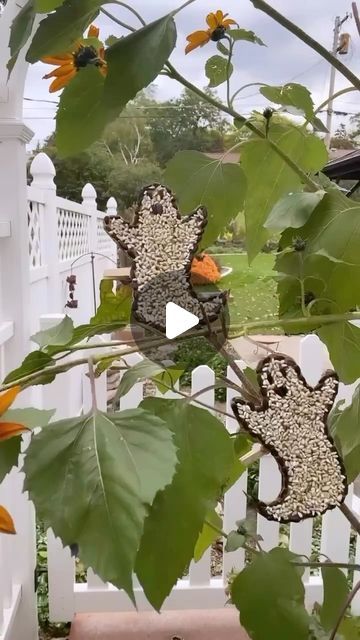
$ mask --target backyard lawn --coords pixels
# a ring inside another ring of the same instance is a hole
[[[261,253],[254,261],[249,268],[247,254],[223,254],[214,256],[223,267],[232,267],[232,273],[221,280],[220,287],[230,289],[233,298],[230,304],[231,324],[240,323],[244,321],[252,321],[269,317],[277,313],[276,282],[270,278],[274,262],[274,255]]]

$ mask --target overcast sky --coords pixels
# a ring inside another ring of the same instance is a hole
[[[247,83],[259,81],[270,84],[282,84],[292,81],[306,84],[312,92],[315,104],[321,103],[328,95],[330,67],[317,54],[260,11],[254,9],[249,0],[217,0],[212,4],[204,0],[199,0],[177,15],[178,41],[171,60],[179,71],[198,86],[203,87],[207,82],[204,72],[204,64],[209,56],[216,53],[216,43],[211,43],[185,57],[184,49],[188,32],[205,28],[205,17],[209,11],[221,9],[235,19],[241,27],[253,30],[268,46],[264,47],[245,42],[238,44],[234,63],[236,70],[232,80],[234,90]],[[273,0],[270,4],[308,32],[329,50],[332,45],[335,16],[344,17],[347,11],[351,12],[351,0]],[[55,104],[24,101],[25,120],[35,133],[33,144],[47,136],[54,128]],[[26,97],[38,100],[56,100],[56,94],[48,94],[48,82],[41,79],[48,68],[40,63],[29,68],[25,93]],[[132,0],[131,4],[149,21],[156,19],[181,3],[174,0]],[[360,39],[353,19],[349,19],[343,26],[343,31],[351,33],[352,39],[349,54],[341,58],[356,74],[360,75]],[[235,105],[238,111],[246,115],[253,109],[261,109],[267,103],[258,93],[254,86],[241,93]],[[161,76],[156,82],[156,98],[166,99],[177,95],[180,90],[177,83]],[[353,92],[342,97],[335,103],[335,109],[351,114],[360,111],[359,93]],[[101,37],[105,39],[110,34],[120,34],[119,27],[112,24],[105,16],[100,16],[95,23],[101,28]],[[136,20],[121,7],[109,4],[106,8],[122,19],[136,25]],[[350,84],[337,73],[336,84],[337,90]],[[347,122],[349,117],[339,116],[334,119],[334,130],[340,122]]]

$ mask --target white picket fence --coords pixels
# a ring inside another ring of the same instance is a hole
[[[94,311],[91,263],[91,256],[86,254],[94,252],[95,287],[97,292],[104,270],[114,266],[116,255],[115,245],[104,232],[102,222],[105,212],[97,210],[95,189],[89,184],[84,186],[81,204],[57,197],[54,183],[55,169],[50,159],[44,154],[38,154],[31,164],[32,185],[27,188],[27,208],[23,207],[22,232],[27,231],[28,243],[24,237],[23,246],[29,250],[24,260],[18,241],[19,225],[15,226],[9,210],[10,221],[0,224],[0,265],[4,265],[0,273],[2,279],[7,279],[6,297],[0,300],[0,381],[11,370],[19,365],[25,354],[36,346],[29,339],[33,333],[57,323],[64,313],[69,291],[66,279],[71,273],[77,276],[75,295],[79,308],[66,310],[76,325],[88,322]],[[14,517],[17,533],[14,537],[0,535],[0,640],[38,640],[38,631],[34,573],[36,565],[35,538],[35,519],[33,507],[22,492],[23,474],[15,469],[0,485],[0,505],[4,505]],[[52,389],[35,388],[21,393],[19,400],[22,406],[33,406],[41,408],[55,408],[60,398],[54,398]],[[82,404],[82,376],[77,372],[67,378],[70,384],[66,392],[68,411],[80,411]],[[9,309],[17,307],[19,295],[23,296],[21,303],[26,313],[9,315]],[[116,213],[116,201],[111,197],[106,211],[110,215]],[[21,293],[12,284],[17,277],[22,284]],[[13,269],[10,263],[15,257]]]
[[[50,531],[48,535],[48,551],[50,594],[50,616],[53,621],[71,620],[75,612],[131,611],[132,605],[124,592],[102,582],[90,569],[87,573],[87,583],[76,582],[75,563],[68,549],[63,549],[61,542]],[[180,580],[164,604],[164,609],[211,608],[224,606],[226,599],[225,590],[227,575],[232,568],[242,569],[245,559],[243,549],[223,556],[221,576],[211,577],[210,549],[199,562],[191,564],[188,576]],[[322,519],[320,553],[334,561],[349,562],[350,552],[350,525],[339,510],[326,513]],[[301,340],[299,359],[303,372],[309,383],[315,384],[321,375],[329,366],[326,350],[315,336],[307,336]],[[223,529],[229,531],[235,527],[235,522],[246,517],[248,507],[245,493],[247,489],[247,476],[245,472],[240,479],[225,496]],[[265,456],[260,463],[259,486],[258,495],[264,501],[277,497],[280,487],[280,475],[277,465],[271,456]],[[289,547],[292,551],[309,557],[313,547],[313,520],[292,524],[285,530],[289,532]],[[257,519],[257,531],[263,538],[262,546],[267,551],[280,543],[280,524],[268,521],[258,514]],[[304,575],[307,607],[311,608],[314,602],[322,600],[322,583],[320,575],[311,575],[307,569]],[[192,374],[192,393],[210,386],[214,381],[214,372],[206,366],[200,366]],[[136,408],[143,398],[144,384],[139,382],[121,400],[120,409]],[[138,609],[143,610],[151,608],[135,578],[135,592]],[[104,410],[106,405],[105,376],[97,381],[98,400]],[[88,378],[83,376],[83,398],[85,411],[90,405],[90,396]],[[351,486],[346,503],[359,512],[359,500],[353,496],[353,488]],[[214,407],[214,391],[206,391],[199,399]],[[55,397],[69,386],[65,377],[56,382]],[[352,387],[341,386],[339,397],[351,401]],[[231,433],[239,429],[235,419],[226,418],[226,427]],[[230,403],[236,392],[227,390],[227,410],[231,413]],[[353,601],[353,612],[360,614],[360,596]],[[126,357],[129,365],[136,363],[141,357],[135,355]],[[360,542],[358,538],[356,556],[360,561]],[[233,371],[229,368],[228,377],[236,381]],[[166,397],[177,397],[172,392]],[[360,578],[355,574],[354,581]]]

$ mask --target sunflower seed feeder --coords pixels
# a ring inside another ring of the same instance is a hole
[[[181,216],[174,197],[170,190],[160,184],[154,184],[142,190],[132,226],[120,216],[104,217],[104,228],[111,238],[134,260],[131,272],[131,277],[133,292],[133,304],[132,308],[134,320],[164,332],[166,328],[166,303],[171,302],[198,316],[200,321],[200,325],[217,320],[226,304],[227,294],[215,292],[208,295],[205,302],[200,301],[190,282],[190,267],[207,223],[207,210],[201,206],[188,216]]]
[[[291,358],[278,354],[269,356],[258,364],[258,377],[263,399],[262,404],[258,406],[245,402],[238,398],[233,400],[232,407],[235,415],[241,426],[260,442],[277,460],[282,476],[282,489],[277,499],[269,504],[257,501],[257,509],[266,518],[284,523],[298,522],[310,517],[314,517],[338,506],[343,502],[347,492],[347,482],[343,464],[328,430],[327,419],[334,402],[338,389],[338,378],[334,372],[326,373],[315,388],[308,386],[299,368]]]

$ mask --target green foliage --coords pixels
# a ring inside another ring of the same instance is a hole
[[[262,40],[252,31],[244,29],[231,29],[228,33],[231,38],[235,41],[241,40],[261,45],[262,46],[266,46]]]
[[[51,345],[64,345],[68,343],[71,339],[73,334],[74,328],[73,321],[69,316],[65,316],[61,322],[55,326],[47,330],[41,331],[31,336],[31,340],[37,344],[41,348]]]
[[[66,0],[59,7],[58,5],[56,12],[51,13],[43,19],[34,35],[26,56],[27,61],[31,63],[36,62],[45,56],[65,52],[69,50],[77,39],[82,38],[84,32],[86,28],[97,16],[103,0]]]
[[[241,157],[241,164],[247,179],[247,193],[245,201],[245,213],[247,236],[247,247],[249,259],[253,260],[270,235],[263,226],[273,208],[280,198],[291,192],[301,191],[302,187],[300,178],[276,152],[271,145],[272,141],[306,172],[320,170],[327,161],[327,153],[324,143],[318,138],[297,127],[280,124],[270,125],[270,140],[266,139],[252,138],[243,145]]]
[[[193,557],[196,563],[202,558],[205,552],[219,537],[219,532],[222,528],[222,519],[218,514],[215,509],[211,509],[206,515],[204,524],[202,529],[197,540],[194,550]]]
[[[115,197],[119,205],[129,206],[137,201],[139,192],[144,186],[153,182],[162,182],[162,171],[156,163],[147,160],[143,160],[138,164],[125,164],[119,161],[115,162],[109,177],[109,181],[111,194]]]
[[[33,4],[33,0],[28,0],[23,6],[17,14],[11,26],[9,45],[10,53],[11,57],[7,65],[10,74],[11,73],[20,52],[27,42],[31,34],[35,19],[35,14]]]
[[[260,93],[270,101],[277,104],[295,109],[295,112],[299,112],[310,122],[312,122],[314,118],[314,104],[309,90],[305,86],[295,83],[290,83],[283,86],[264,86],[260,88]]]
[[[226,60],[222,56],[216,55],[209,59],[206,63],[205,71],[206,75],[209,80],[209,87],[216,87],[224,83],[232,74],[234,69],[233,65]]]
[[[91,319],[90,324],[96,326],[106,323],[121,322],[125,325],[130,321],[130,317],[132,302],[132,291],[131,287],[124,285],[116,289],[114,294],[113,289],[114,285],[112,280],[103,279],[100,283],[100,304],[96,312],[95,316]]]
[[[320,622],[327,633],[333,629],[337,621],[345,603],[349,592],[349,588],[347,583],[347,579],[344,573],[339,569],[335,567],[330,567],[325,564],[322,566],[321,571],[324,591],[323,602],[319,612]]]
[[[264,228],[276,231],[282,231],[289,227],[297,229],[303,227],[309,219],[313,212],[321,201],[326,191],[320,190],[316,192],[302,192],[289,194],[279,200],[271,211],[269,216],[264,224]]]
[[[342,382],[347,383],[353,383],[360,377],[360,328],[348,322],[341,323],[336,323],[325,326],[317,330],[317,334],[326,345],[329,351],[331,361]]]
[[[360,431],[359,427],[360,423],[360,386],[358,386],[354,393],[350,406],[341,409],[343,401],[339,402],[330,415],[329,422],[330,429],[343,458],[349,483],[356,479],[360,472]]]
[[[157,77],[176,44],[176,27],[173,17],[168,15],[117,41],[107,51],[107,60],[110,67],[105,86],[105,100],[110,107],[121,111],[129,101],[133,99],[139,91],[150,84]]]
[[[190,405],[185,401],[148,398],[143,401],[142,407],[165,421],[173,434],[179,462],[171,485],[157,495],[150,513],[145,523],[144,531],[136,563],[136,573],[151,604],[158,610],[178,579],[183,573],[193,556],[196,543],[203,526],[209,507],[215,506],[222,487],[226,484],[228,474],[234,460],[233,446],[223,424],[206,411]]]
[[[65,0],[35,0],[35,11],[39,13],[48,13],[56,9],[65,2],[63,1]]]
[[[34,436],[27,451],[24,467],[26,475],[26,487],[40,517],[66,545],[78,544],[79,556],[86,566],[91,566],[101,578],[125,590],[133,600],[132,572],[147,510],[157,492],[165,487],[171,480],[176,462],[175,448],[172,442],[171,433],[161,418],[141,408],[112,414],[104,414],[97,411],[92,414],[55,423]]]
[[[164,178],[166,183],[178,193],[180,208],[184,214],[191,211],[201,204],[205,205],[208,209],[208,223],[201,241],[200,250],[210,246],[218,237],[222,229],[236,216],[243,206],[246,187],[246,180],[240,165],[226,163],[216,160],[212,160],[205,155],[195,151],[184,151],[177,154],[167,167]]]
[[[17,368],[8,374],[3,383],[10,383],[21,378],[39,371],[39,372],[47,366],[55,364],[55,361],[48,354],[41,351],[33,351],[25,357],[20,367]],[[44,384],[48,382],[52,382],[55,378],[52,374],[44,374],[37,384]]]
[[[304,606],[304,588],[299,570],[291,563],[297,557],[285,549],[275,548],[268,553],[258,553],[252,561],[234,580],[231,591],[231,599],[240,612],[240,621],[253,640],[261,640],[272,637],[278,640],[308,640],[309,618]]]

